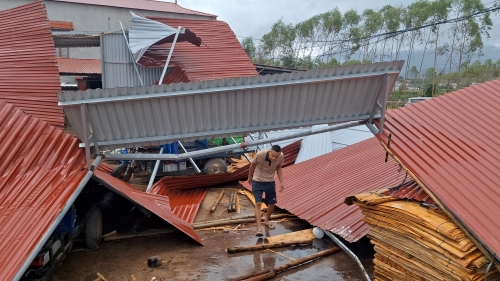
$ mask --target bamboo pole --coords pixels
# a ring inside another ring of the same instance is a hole
[[[265,249],[284,247],[301,244],[312,244],[312,240],[303,240],[301,241],[293,241],[289,242],[271,243],[265,244],[246,246],[228,248],[225,250],[229,253],[235,253],[245,251],[249,251]]]
[[[268,269],[266,270],[260,271],[247,274],[236,278],[230,279],[227,281],[241,281],[246,280],[253,277],[258,276],[260,276],[270,272],[272,270]]]
[[[474,244],[485,256],[490,262],[494,262],[496,260],[492,255],[472,234],[456,217],[456,216],[450,212],[436,195],[422,182],[420,180],[411,170],[407,168],[399,158],[382,142],[380,142],[384,149],[402,168],[429,196],[459,228],[463,231],[466,235]],[[497,268],[500,272],[500,266],[497,266]]]
[[[233,224],[247,223],[251,223],[256,221],[255,216],[251,217],[236,219],[225,219],[213,221],[197,223],[192,225],[193,228],[196,229],[212,227]],[[288,217],[291,215],[283,214],[277,214],[271,216],[271,219],[276,219],[281,218]],[[261,218],[261,222],[263,219],[265,218]]]
[[[224,188],[220,193],[217,199],[212,206],[210,210],[210,213],[214,213],[219,204],[222,199],[224,195]]]

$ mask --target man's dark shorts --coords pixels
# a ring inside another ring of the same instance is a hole
[[[276,196],[276,191],[275,182],[263,182],[255,181],[256,180],[252,181],[252,191],[255,197],[256,202],[259,203],[265,202],[263,203],[267,204],[275,204],[277,203]],[[263,193],[265,193],[265,198],[263,202],[263,199]]]

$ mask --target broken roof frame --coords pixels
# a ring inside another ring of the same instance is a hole
[[[390,62],[332,68],[268,76],[246,77],[140,87],[81,91],[74,93],[59,93],[59,106],[63,107],[69,120],[86,149],[87,160],[90,164],[91,146],[95,152],[109,149],[138,146],[148,144],[159,144],[173,141],[232,135],[232,134],[283,129],[320,124],[333,124],[352,122],[309,132],[305,135],[319,133],[362,124],[366,124],[374,134],[378,134],[383,128],[385,109],[389,94],[405,61]],[[105,154],[106,159],[117,159],[121,157],[148,159],[182,159],[196,156],[193,153],[178,155],[163,154],[154,156],[141,154],[131,155]],[[237,108],[244,113],[228,112],[223,122],[217,119],[219,112],[225,104]],[[233,146],[216,147],[217,152],[233,150]],[[260,110],[262,106],[272,109],[279,108],[268,114],[268,110]],[[212,149],[195,153],[215,153]],[[376,118],[381,118],[377,127],[373,122]],[[267,139],[262,141],[271,142],[276,140]],[[289,114],[287,110],[294,110],[293,114]],[[250,105],[241,107],[244,102]],[[262,117],[255,113],[260,111]]]

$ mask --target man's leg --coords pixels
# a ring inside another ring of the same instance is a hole
[[[261,208],[263,191],[261,190],[260,189],[259,183],[253,180],[252,185],[252,191],[256,202],[255,207],[255,215],[257,227],[257,230],[256,235],[258,236],[262,236],[261,219]]]
[[[266,218],[265,219],[264,224],[268,226],[269,228],[274,229],[275,227],[270,222],[271,215],[274,209],[274,204],[269,204],[267,210]]]

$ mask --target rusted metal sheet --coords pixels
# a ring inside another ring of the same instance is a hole
[[[401,199],[409,199],[418,201],[423,202],[429,204],[434,204],[434,202],[426,192],[420,188],[418,184],[412,180],[408,181],[401,185],[391,188],[381,194],[388,195]]]
[[[39,0],[33,3],[6,10],[0,12],[0,37],[3,41],[0,45],[0,100],[13,104],[27,113],[46,121],[55,126],[64,127],[63,110],[57,106],[58,100],[56,95],[60,90],[60,80],[55,55],[54,45],[45,8]]]
[[[150,192],[154,194],[160,194],[167,195],[169,190],[177,190],[211,186],[218,184],[247,179],[249,169],[249,165],[245,166],[236,170],[232,173],[205,175],[183,176],[172,176],[164,177],[154,185],[151,188]],[[300,149],[301,139],[283,148],[282,151],[284,154],[284,167],[294,164],[296,158]]]
[[[216,19],[216,16],[210,14],[187,9],[175,3],[159,1],[141,0],[52,0],[58,2],[64,2],[82,4],[94,5],[103,6],[118,7],[122,8],[143,10],[179,14],[193,15],[204,16],[208,18]]]
[[[311,224],[335,233],[350,242],[357,241],[367,233],[369,227],[362,221],[363,215],[358,207],[344,205],[344,199],[350,195],[395,186],[402,183],[404,176],[404,172],[398,172],[398,166],[392,158],[385,162],[385,153],[377,139],[372,138],[315,158],[293,165],[282,170],[285,183],[285,189],[283,193],[277,192],[277,206],[290,212],[307,221]],[[246,182],[242,182],[246,189],[251,189],[250,185]]]
[[[500,152],[499,148],[500,126],[498,122],[500,103],[500,81],[498,79],[463,89],[429,100],[419,102],[398,110],[388,112],[385,119],[383,135],[376,136],[386,144],[391,133],[390,150],[407,166],[478,239],[487,248],[500,257],[500,221],[498,215],[500,211],[500,194],[498,187],[500,180],[500,174],[497,169],[500,165]]]
[[[187,28],[193,32],[202,39],[203,44],[199,47],[195,46],[188,42],[178,42],[175,46],[170,63],[182,69],[190,82],[197,81],[211,80],[225,78],[232,78],[248,76],[257,76],[258,74],[253,64],[250,60],[228,24],[222,21],[212,20],[180,19],[152,17],[148,18],[176,28],[180,26]],[[170,43],[151,46],[138,63],[145,66],[163,67],[169,52],[171,44]],[[164,80],[164,84],[171,79],[167,76]]]
[[[69,58],[57,57],[57,61],[59,72],[60,74],[75,75],[98,75],[102,73],[101,68],[101,63],[100,59],[89,59]]]
[[[0,248],[2,253],[0,257],[0,280],[13,280],[55,220],[86,175],[84,150],[78,147],[79,140],[40,119],[28,114],[10,104],[0,101],[0,160],[0,215]]]
[[[74,29],[73,22],[59,21],[50,20],[49,23],[51,30],[58,30],[65,31],[69,31]]]
[[[142,206],[166,221],[199,243],[203,245],[201,238],[197,234],[189,223],[177,216],[172,212],[168,197],[143,192],[138,190],[131,185],[116,178],[98,169],[94,173],[94,178],[107,187],[126,198]]]

